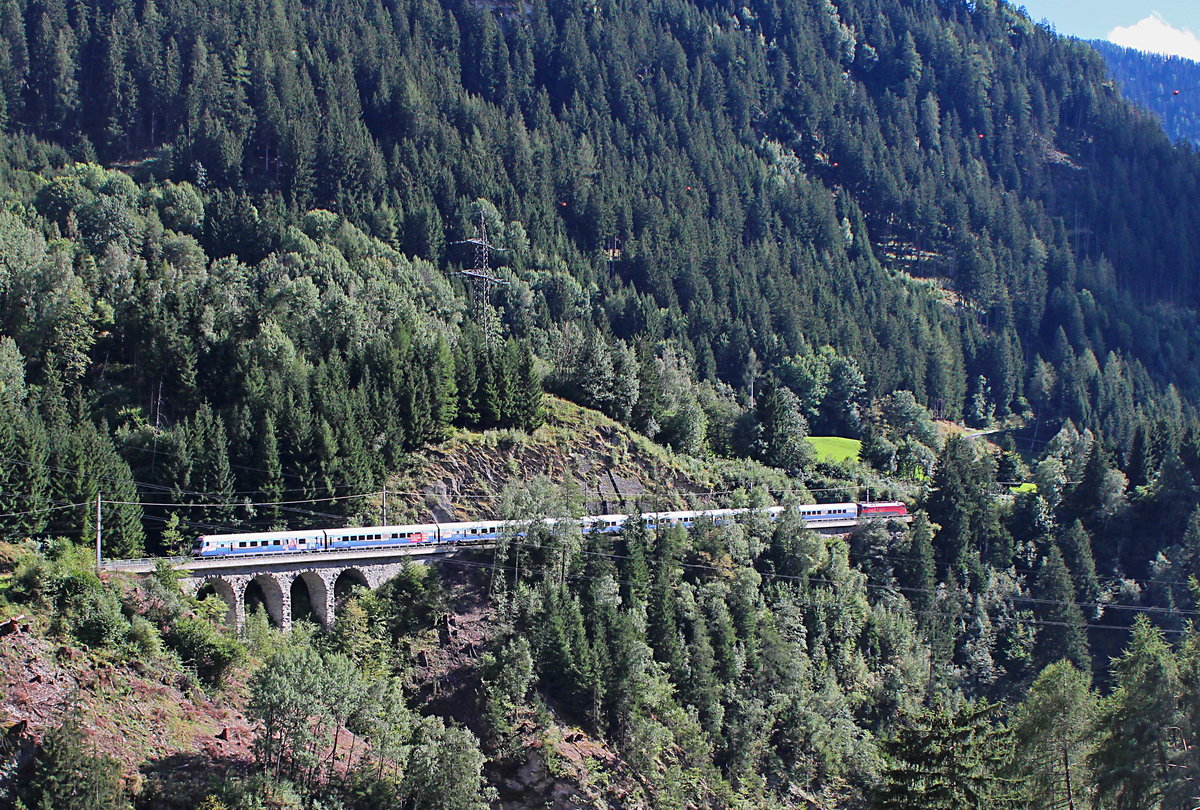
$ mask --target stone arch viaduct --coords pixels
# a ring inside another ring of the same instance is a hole
[[[231,557],[179,558],[169,560],[170,565],[181,574],[181,585],[195,594],[213,593],[222,598],[228,607],[228,623],[241,629],[249,612],[260,604],[273,624],[286,630],[295,619],[308,618],[326,627],[332,626],[339,600],[356,587],[375,589],[394,576],[407,564],[455,556],[465,549],[457,544],[415,544],[374,549],[366,548],[347,550],[240,555]],[[161,561],[151,558],[136,560],[107,560],[100,565],[102,571],[150,574]],[[822,534],[845,534],[858,524],[858,520],[849,518],[811,527]],[[491,542],[465,546],[469,549],[492,549]]]
[[[231,558],[175,559],[170,562],[181,575],[181,586],[194,594],[212,593],[223,599],[228,607],[227,620],[231,625],[242,628],[251,609],[261,606],[274,626],[286,629],[297,619],[308,619],[327,627],[332,626],[339,601],[356,587],[375,589],[396,575],[404,565],[457,554],[461,549],[451,546],[416,546],[381,549],[364,549],[342,552],[319,552],[246,556]],[[104,561],[102,570],[140,574],[155,570],[156,559]]]

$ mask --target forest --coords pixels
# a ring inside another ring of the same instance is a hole
[[[528,806],[535,796],[504,781],[533,755],[563,774],[563,735],[581,734],[614,756],[572,787],[596,807],[1189,807],[1197,795],[1197,578],[1200,574],[1200,206],[1200,155],[1133,102],[1151,72],[1044,29],[998,0],[611,0],[513,3],[435,0],[2,0],[0,7],[0,491],[4,609],[34,616],[37,632],[101,661],[236,703],[255,724],[253,758],[200,788],[128,777],[142,766],[96,748],[87,702],[59,716],[24,764],[7,741],[0,788],[25,807],[170,807],[240,808]],[[790,476],[786,489],[752,477],[719,505],[858,500],[864,489],[907,500],[916,520],[822,538],[790,520],[612,538],[541,530],[538,517],[579,515],[585,506],[565,482],[528,481],[507,495],[503,517],[531,530],[461,570],[435,565],[349,599],[331,630],[223,627],[219,608],[181,592],[166,569],[139,586],[87,568],[99,498],[106,558],[186,553],[199,533],[373,523],[375,493],[422,453],[461,433],[536,434],[564,398],[687,457],[768,465]],[[484,595],[490,630],[457,672],[469,686],[453,712],[418,677],[464,588]],[[861,440],[860,457],[837,463],[817,456],[808,436]],[[479,266],[479,238],[498,284],[481,294],[461,272]]]
[[[1148,53],[1122,47],[1106,42],[1092,41],[1091,45],[1101,53],[1112,75],[1128,98],[1160,119],[1164,130],[1172,140],[1196,146],[1200,141],[1200,114],[1197,110],[1197,89],[1200,85],[1200,69],[1194,61],[1179,57]]]

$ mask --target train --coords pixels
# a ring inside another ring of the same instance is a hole
[[[202,535],[192,549],[195,557],[223,557],[233,555],[285,554],[379,548],[417,544],[465,544],[494,542],[502,537],[505,527],[513,524],[505,521],[468,521],[367,527]],[[805,523],[816,526],[847,522],[901,518],[909,515],[904,502],[889,502],[809,504],[792,507]],[[727,523],[742,513],[761,512],[774,522],[786,511],[786,507],[773,506],[759,509],[720,509],[647,513],[640,516],[648,529],[656,530],[677,526],[690,528],[698,522]],[[578,519],[581,531],[614,533],[622,530],[631,516],[622,514],[589,515]],[[546,519],[547,524],[555,524],[555,519]]]

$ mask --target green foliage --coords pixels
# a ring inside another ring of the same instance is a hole
[[[1012,786],[998,771],[1009,754],[1010,740],[1007,730],[993,725],[990,719],[997,707],[986,703],[977,705],[968,704],[956,710],[927,710],[907,719],[883,745],[888,762],[876,803],[879,808],[987,808],[1017,806]]]
[[[425,810],[483,810],[488,807],[488,791],[483,790],[482,775],[484,758],[474,737],[465,729],[445,726],[440,720],[427,718],[416,724],[412,751],[408,759],[403,788],[410,797],[411,806]]]
[[[1021,783],[1030,808],[1060,808],[1064,800],[1079,807],[1091,806],[1092,773],[1088,770],[1087,757],[1094,743],[1094,726],[1097,710],[1097,696],[1091,691],[1090,676],[1067,661],[1060,661],[1042,670],[1016,711],[1011,723],[1013,742],[1011,772]]]
[[[808,426],[800,412],[799,401],[791,391],[774,380],[769,379],[764,382],[756,400],[755,421],[753,437],[748,444],[749,454],[769,465],[788,470],[797,470],[811,465],[813,450],[807,440]]]
[[[122,810],[131,806],[122,789],[120,763],[112,757],[100,752],[87,737],[81,717],[75,712],[68,714],[63,723],[48,733],[37,756],[33,778],[24,797],[27,806],[51,810]]]
[[[285,779],[312,796],[323,782],[342,786],[353,806],[441,808],[487,807],[482,781],[483,758],[476,739],[467,730],[447,726],[438,718],[418,718],[407,705],[404,688],[397,679],[364,672],[348,657],[336,652],[319,653],[302,633],[292,637],[256,671],[250,682],[249,716],[259,723],[255,743],[255,757],[266,775],[276,783]],[[339,747],[347,730],[356,734],[346,757],[352,768],[344,783],[337,776]],[[354,747],[362,736],[370,746],[367,759],[355,760]]]
[[[507,640],[496,654],[486,657],[482,663],[483,693],[482,713],[493,739],[502,744],[511,739],[514,733],[517,715],[527,704],[527,697],[534,680],[534,670],[529,641],[522,637]]]
[[[1096,775],[1097,792],[1102,806],[1123,810],[1138,808],[1159,808],[1171,776],[1173,729],[1179,729],[1178,706],[1181,697],[1178,664],[1161,633],[1143,617],[1138,617],[1125,653],[1113,663],[1115,690],[1101,705],[1098,721],[1099,739],[1088,763]]]
[[[233,667],[245,660],[245,649],[239,642],[217,627],[211,620],[199,617],[183,616],[175,620],[163,638],[167,646],[178,654],[185,665],[194,669],[204,683],[211,686],[219,686]]]
[[[884,767],[891,802],[993,804],[1003,736],[972,708],[914,713],[930,697],[1016,700],[1034,664],[1089,663],[1084,621],[1119,624],[1130,609],[1152,608],[1173,631],[1197,566],[1200,463],[1197,209],[1190,205],[1200,165],[1119,96],[1094,52],[1037,27],[1020,11],[996,2],[812,3],[499,4],[402,1],[339,13],[303,4],[18,2],[0,15],[0,453],[0,515],[12,537],[74,537],[20,563],[4,596],[56,611],[56,630],[107,653],[155,656],[157,638],[214,686],[243,658],[243,646],[214,626],[225,606],[183,599],[163,569],[136,596],[90,573],[95,497],[102,497],[105,556],[183,550],[200,526],[304,526],[360,519],[350,498],[311,514],[276,503],[373,491],[414,452],[460,428],[536,430],[543,418],[542,384],[688,454],[750,455],[795,474],[813,472],[808,432],[861,438],[861,458],[914,490],[925,510],[907,531],[881,526],[842,542],[808,532],[797,515],[712,529],[585,536],[540,520],[580,514],[582,495],[533,479],[503,492],[501,513],[516,522],[496,555],[491,589],[504,633],[483,675],[486,724],[504,737],[540,689],[563,717],[607,737],[658,806],[861,805]],[[352,597],[314,650],[300,631],[284,639],[253,613],[245,639],[265,664],[254,677],[262,769],[311,799],[349,728],[370,744],[347,789],[365,806],[467,806],[478,801],[482,758],[468,733],[414,715],[395,680],[397,643],[429,630],[448,608],[437,578],[415,567],[377,593]],[[1101,797],[1118,808],[1182,802],[1187,748],[1153,730],[1176,728],[1194,744],[1195,667],[1139,625],[1117,667],[1092,760]],[[1052,666],[1016,717],[1031,746],[1060,744],[1032,720],[1037,705],[1075,729],[1087,697],[1076,676]],[[1031,429],[997,458],[984,439],[942,438],[933,417]],[[473,266],[478,220],[495,246],[488,268],[506,283],[474,299],[456,271]],[[1024,468],[1014,448],[1030,449],[1036,494],[996,494]],[[1098,663],[1119,656],[1123,635],[1093,633]],[[969,741],[947,766],[948,738]],[[1046,425],[1062,425],[1043,452]]]
[[[1035,665],[1043,667],[1060,660],[1067,660],[1083,672],[1091,670],[1091,658],[1088,652],[1083,613],[1075,601],[1075,590],[1058,545],[1053,545],[1043,563],[1034,587],[1035,613],[1044,624],[1039,628],[1033,653]]]
[[[381,604],[382,617],[394,640],[434,626],[446,614],[446,597],[441,579],[436,572],[428,566],[420,564],[410,564],[404,566],[399,573],[378,589],[375,594]]]

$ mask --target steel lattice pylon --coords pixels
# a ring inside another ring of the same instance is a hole
[[[487,238],[484,212],[481,207],[475,238],[457,241],[451,244],[469,244],[475,246],[475,258],[474,267],[460,271],[456,274],[467,280],[471,290],[471,306],[475,322],[480,326],[486,342],[490,345],[498,341],[500,334],[499,318],[491,302],[491,292],[495,287],[508,285],[509,282],[494,275],[490,267],[490,251],[501,251],[506,249],[491,245]]]

